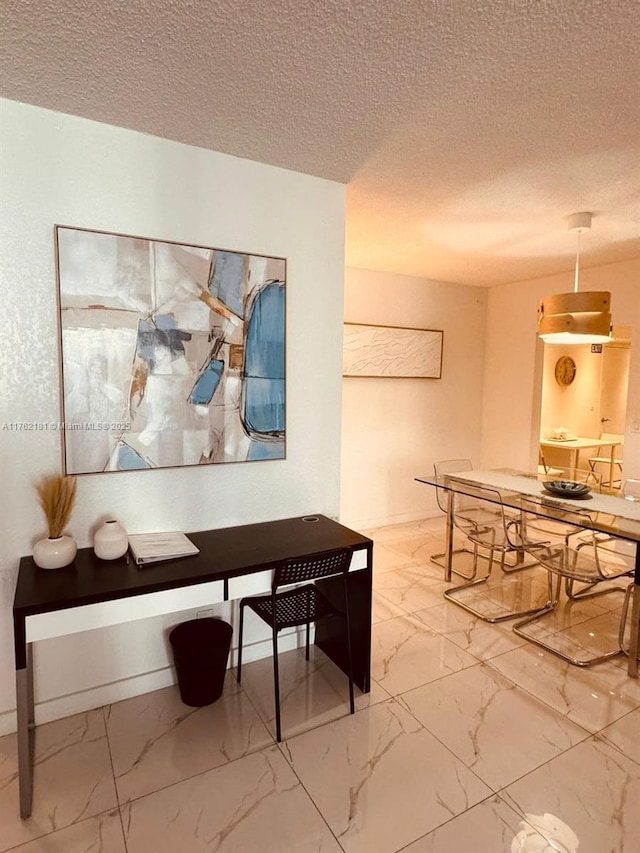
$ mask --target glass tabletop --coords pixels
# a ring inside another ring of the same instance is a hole
[[[534,499],[542,516],[567,519],[566,513],[576,513],[575,525],[605,533],[635,542],[640,542],[640,501],[631,501],[619,496],[592,492],[578,499],[554,496],[546,490],[543,482],[538,475],[508,468],[500,469],[474,470],[441,476],[431,475],[415,477],[416,481],[449,491],[501,502],[507,507],[519,510],[523,499]]]

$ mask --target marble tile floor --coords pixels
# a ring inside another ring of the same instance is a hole
[[[442,598],[442,570],[427,561],[430,554],[442,550],[443,520],[433,520],[366,531],[376,541],[374,564],[373,689],[367,696],[357,693],[356,714],[349,714],[346,678],[317,650],[308,665],[301,650],[281,655],[283,743],[274,743],[271,659],[246,664],[241,688],[229,672],[222,699],[200,710],[183,706],[174,686],[36,728],[34,814],[24,823],[18,817],[15,735],[0,738],[0,850],[24,853],[277,853],[635,853],[640,847],[640,684],[627,676],[623,657],[587,670],[578,669],[515,636],[508,623],[486,624]],[[546,632],[570,628],[573,639],[610,642],[613,618],[607,597],[563,606]]]

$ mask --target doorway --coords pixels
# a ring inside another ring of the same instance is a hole
[[[631,326],[616,326],[613,331],[612,341],[603,345],[574,345],[544,344],[540,413],[540,439],[598,438],[604,433],[625,435],[631,344]],[[561,466],[566,457],[561,450],[545,447],[545,460],[548,465]],[[586,457],[594,451],[584,451],[579,466],[586,467]]]

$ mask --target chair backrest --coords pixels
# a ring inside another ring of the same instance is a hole
[[[513,533],[510,528],[508,532],[510,536],[517,535],[519,543],[526,549],[550,543],[564,543],[568,537],[584,528],[588,528],[591,521],[588,511],[583,509],[572,510],[559,506],[548,505],[545,501],[544,514],[541,514],[543,508],[541,502],[533,499],[522,499],[521,504],[521,511],[517,534]]]
[[[525,550],[534,555],[542,567],[557,575],[586,583],[590,583],[630,574],[631,568],[623,563],[615,566],[608,566],[599,549],[597,540],[590,527],[589,513],[585,510],[566,510],[560,507],[550,509],[545,506],[545,513],[552,512],[553,518],[539,516],[541,504],[534,501],[523,500],[519,532],[520,541]],[[575,535],[585,531],[591,535],[590,541]]]
[[[463,458],[451,459],[438,461],[434,463],[434,472],[436,476],[440,476],[473,470],[473,465],[470,459]],[[436,487],[436,500],[441,511],[446,513],[447,509],[447,501],[444,489]]]
[[[498,490],[484,488],[478,488],[478,496],[454,494],[453,517],[453,523],[459,529],[472,541],[489,547],[493,547],[504,542],[506,538],[506,524],[504,510]]]
[[[345,548],[313,554],[309,554],[298,558],[289,558],[276,565],[271,590],[275,592],[278,587],[286,586],[341,574],[348,572],[351,560],[352,548]]]

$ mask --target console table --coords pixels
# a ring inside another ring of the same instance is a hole
[[[363,567],[352,566],[349,576],[354,681],[364,693],[370,691],[371,601],[373,541],[322,515],[287,519],[188,534],[200,551],[199,555],[139,567],[128,556],[111,562],[98,559],[91,549],[80,549],[72,565],[58,570],[39,570],[31,556],[21,558],[13,609],[16,673],[20,814],[23,819],[31,814],[35,717],[33,681],[33,643],[40,640],[198,606],[203,603],[238,598],[254,591],[250,584],[265,572],[269,573],[254,585],[256,593],[270,587],[270,568],[280,560],[346,547],[364,554]],[[347,673],[346,636],[338,620],[327,620],[327,626],[317,625],[315,643]],[[342,580],[329,578],[319,582],[325,593],[340,603]]]

